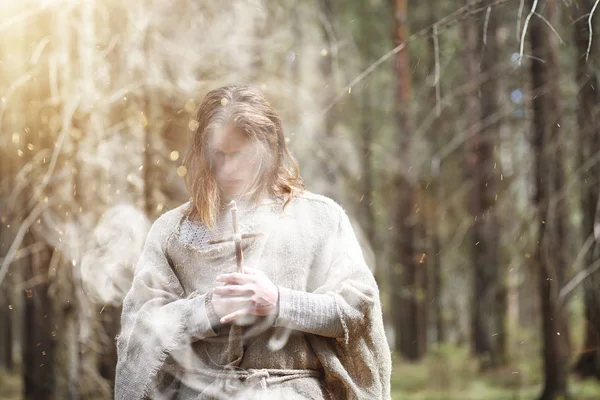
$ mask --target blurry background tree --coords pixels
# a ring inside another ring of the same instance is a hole
[[[542,327],[543,370],[545,378],[542,399],[568,398],[567,375],[568,328],[563,311],[557,305],[558,290],[564,286],[568,270],[568,263],[566,239],[566,222],[564,164],[565,143],[562,139],[562,99],[559,81],[560,74],[556,36],[545,27],[557,23],[557,5],[554,0],[538,5],[536,0],[531,5],[531,14],[535,12],[541,17],[530,20],[531,63],[532,125],[531,144],[534,156],[534,188],[533,205],[537,214],[538,232],[533,266],[537,271],[539,279]]]
[[[188,145],[190,117],[207,90],[230,83],[251,83],[261,88],[282,116],[289,142],[309,189],[333,197],[349,211],[368,262],[380,285],[389,344],[394,350],[393,398],[469,399],[558,398],[595,399],[600,397],[600,249],[598,243],[600,172],[598,73],[598,0],[441,0],[434,3],[402,0],[299,1],[241,0],[218,2],[203,0],[141,1],[105,0],[3,0],[0,11],[0,399],[111,399],[116,360],[115,337],[119,330],[120,305],[127,290],[150,224],[160,215],[188,200],[181,161]]]

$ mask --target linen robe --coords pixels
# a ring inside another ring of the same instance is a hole
[[[217,333],[210,324],[205,303],[206,293],[216,286],[216,275],[236,271],[234,243],[223,243],[200,249],[182,240],[181,226],[191,201],[161,215],[151,227],[141,257],[136,265],[132,286],[124,300],[122,315],[122,329],[117,339],[118,359],[115,392],[116,400],[199,398],[239,398],[380,399],[390,399],[391,356],[384,332],[378,287],[367,265],[347,215],[341,207],[331,199],[305,191],[297,195],[283,208],[281,202],[262,204],[249,224],[241,224],[242,232],[260,232],[262,236],[245,240],[243,246],[245,264],[264,272],[280,290],[278,316],[256,318],[252,324],[237,329],[225,324]],[[336,337],[330,337],[331,332],[312,323],[308,333],[302,323],[318,317],[318,307],[307,307],[327,295],[344,330]],[[228,373],[246,375],[245,379],[230,378]],[[282,376],[276,371],[288,371]]]

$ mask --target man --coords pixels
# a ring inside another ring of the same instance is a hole
[[[384,333],[378,287],[365,262],[348,218],[342,208],[330,199],[304,191],[296,165],[286,147],[281,120],[257,89],[249,86],[228,86],[208,92],[190,124],[193,135],[192,143],[184,162],[187,172],[185,179],[192,200],[161,216],[151,227],[142,255],[136,266],[133,284],[123,303],[122,330],[117,340],[118,360],[115,393],[117,399],[165,398],[174,399],[252,398],[321,399],[389,399],[391,366],[390,354]]]

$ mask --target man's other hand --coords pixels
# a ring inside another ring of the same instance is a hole
[[[279,291],[276,285],[261,271],[248,267],[244,267],[244,273],[232,273],[219,275],[216,280],[226,286],[217,286],[214,290],[214,294],[219,295],[213,297],[213,304],[221,323],[230,323],[245,315],[265,316],[272,315],[277,313]]]

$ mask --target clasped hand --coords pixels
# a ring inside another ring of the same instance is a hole
[[[261,271],[248,267],[244,267],[244,273],[230,273],[217,276],[217,282],[224,284],[224,286],[217,286],[213,291],[212,303],[216,314],[220,318],[220,322],[224,324],[233,322],[247,315],[262,316],[272,315],[277,312],[279,292],[277,286]]]

